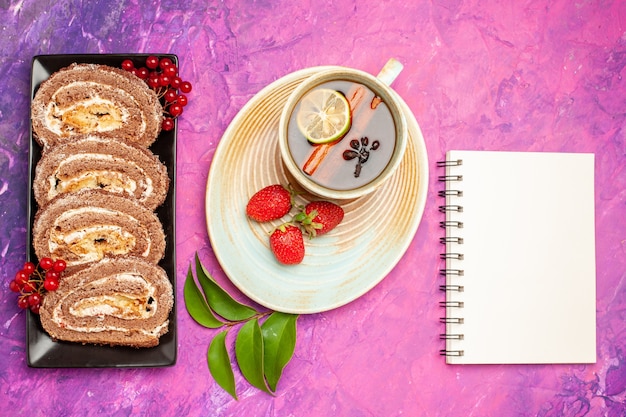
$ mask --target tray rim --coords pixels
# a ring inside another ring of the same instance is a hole
[[[73,343],[60,341],[53,341],[43,329],[36,314],[26,311],[27,366],[34,368],[111,368],[168,367],[176,364],[178,352],[177,305],[176,288],[176,167],[177,145],[177,120],[174,129],[168,132],[161,132],[154,144],[149,149],[163,161],[163,153],[169,161],[166,165],[170,179],[170,188],[165,202],[155,210],[164,227],[166,235],[166,253],[159,265],[165,269],[174,289],[174,303],[169,319],[169,332],[161,337],[159,345],[149,348],[116,347]],[[114,54],[44,54],[34,55],[31,62],[30,93],[31,102],[40,83],[47,78],[35,77],[36,65],[41,65],[47,71],[46,65],[61,68],[75,62],[104,64],[112,66],[114,61],[118,65],[124,59],[143,59],[151,55],[170,58],[177,66],[179,62],[177,55],[168,53],[116,53]],[[33,139],[32,122],[29,115],[29,165],[27,217],[27,262],[36,260],[32,243],[32,227],[37,205],[35,201],[32,186],[36,164],[41,152],[41,146]],[[164,216],[170,221],[165,223]],[[169,141],[169,147],[165,141]]]

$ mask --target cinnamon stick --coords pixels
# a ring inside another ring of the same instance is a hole
[[[342,137],[331,143],[316,145],[309,157],[305,162],[303,166],[303,171],[307,174],[312,176],[319,166],[326,157],[333,146],[340,142],[344,138]],[[376,77],[389,87],[403,69],[403,64],[394,58],[390,58]],[[353,119],[357,109],[365,95],[365,88],[359,85],[350,90],[347,96],[352,113]],[[371,108],[375,109],[382,101],[379,97],[375,96],[371,104]],[[370,120],[368,119],[365,124]]]
[[[342,140],[345,135],[337,140],[329,143],[315,145],[311,153],[303,166],[303,171],[308,175],[313,175],[322,162],[328,154],[331,148]],[[352,116],[354,116],[365,95],[365,86],[359,85],[352,88],[348,93],[346,97],[350,105]]]

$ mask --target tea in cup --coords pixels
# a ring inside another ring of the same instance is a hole
[[[404,155],[408,135],[406,119],[393,91],[388,86],[402,66],[396,61],[391,61],[377,77],[359,70],[342,67],[324,70],[304,80],[291,94],[281,115],[279,126],[279,145],[283,162],[289,172],[304,189],[317,196],[330,199],[352,199],[371,193],[382,185],[396,170]],[[395,74],[385,81],[391,64]]]

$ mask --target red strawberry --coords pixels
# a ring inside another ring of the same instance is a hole
[[[303,260],[305,252],[303,236],[300,228],[290,223],[286,223],[276,228],[270,236],[270,247],[275,257],[280,263],[290,265],[299,263]]]
[[[292,193],[280,184],[274,184],[263,188],[255,193],[248,202],[246,208],[246,212],[249,217],[260,222],[264,222],[278,219],[286,215],[290,210],[292,206]]]
[[[333,229],[343,220],[344,214],[344,210],[338,205],[328,201],[314,201],[307,204],[304,211],[305,216],[297,215],[296,217],[302,224],[311,237],[322,235]]]

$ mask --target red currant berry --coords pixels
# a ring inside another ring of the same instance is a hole
[[[60,277],[60,272],[54,271],[56,270],[50,269],[52,270],[48,270],[45,275],[45,278],[50,278],[59,279]]]
[[[191,92],[192,88],[192,87],[191,83],[187,81],[183,81],[181,84],[180,88],[183,93],[187,93]]]
[[[177,77],[173,77],[170,83],[171,87],[175,89],[179,89],[181,86],[182,82],[183,82],[181,78]]]
[[[34,293],[28,296],[28,302],[30,306],[34,306],[40,303],[41,301],[41,297],[39,293]]]
[[[164,98],[166,102],[174,102],[177,98],[177,94],[176,90],[172,89],[168,89],[166,93],[164,94]]]
[[[17,283],[22,285],[29,280],[29,278],[30,274],[29,274],[23,270],[21,270],[16,273],[15,278],[14,278]]]
[[[26,262],[23,267],[23,271],[30,275],[31,274],[35,271],[36,267],[34,263],[30,262]]]
[[[162,130],[167,131],[169,131],[173,129],[175,124],[174,125],[174,120],[171,118],[164,118],[162,122]]]
[[[20,308],[25,309],[29,307],[28,298],[28,296],[21,296],[20,298],[19,296],[17,303]]]
[[[159,80],[159,76],[157,75],[150,75],[148,79],[147,80],[148,85],[152,88],[155,89],[159,87],[160,85]]]
[[[173,103],[169,108],[169,112],[171,116],[176,117],[180,116],[183,112],[183,106],[177,103]]]
[[[134,67],[133,61],[129,59],[125,59],[124,61],[123,59],[121,66],[124,70],[129,71],[133,69]]]
[[[163,70],[167,67],[172,66],[174,65],[171,59],[166,57],[160,60],[158,66]]]
[[[35,314],[39,314],[41,305],[40,304],[36,304],[38,305],[30,306],[30,310]]]
[[[55,261],[52,267],[52,270],[59,273],[64,271],[66,269],[66,265],[67,266],[65,261],[61,259],[59,259]]]
[[[28,281],[23,285],[22,290],[26,293],[31,293],[35,291],[36,291],[36,283],[35,283],[32,281]]]
[[[176,103],[177,103],[184,107],[185,106],[188,104],[188,99],[186,95],[181,94],[179,95],[178,95],[176,99]]]
[[[178,71],[178,70],[175,65],[171,65],[164,68],[163,69],[163,73],[168,76],[170,77],[174,77],[177,75]]]
[[[44,257],[46,258],[42,258],[39,262],[39,265],[42,269],[47,270],[51,268],[53,266],[54,262],[53,260],[47,257]]]
[[[137,68],[136,75],[141,79],[147,79],[150,73],[148,69],[146,67],[142,67],[138,69]]]
[[[56,278],[46,278],[44,281],[44,288],[48,291],[54,291],[58,289],[59,285],[59,280]]]
[[[158,57],[154,56],[148,56],[146,60],[146,66],[151,69],[156,69],[159,65],[159,61]]]
[[[9,285],[10,290],[14,292],[20,292],[21,289],[19,284],[14,280],[12,280]]]
[[[159,77],[159,85],[165,87],[169,85],[171,81],[171,78],[168,76],[164,74],[161,74]]]
[[[26,282],[29,280],[27,279],[17,278],[17,276],[14,280],[16,284],[17,284],[20,289],[21,290]]]

